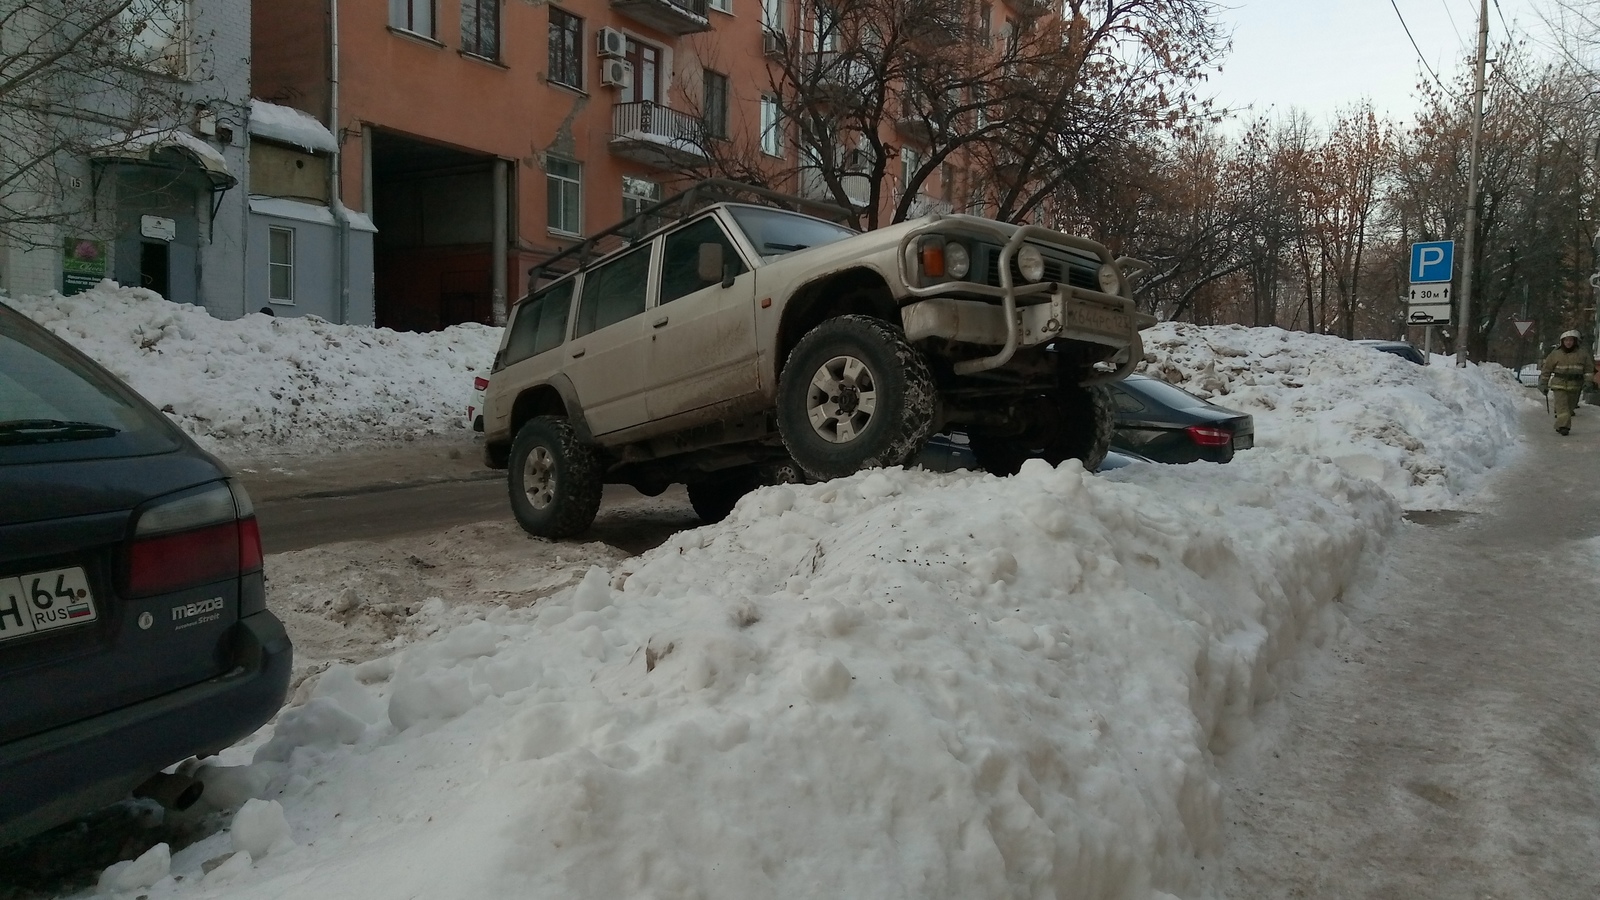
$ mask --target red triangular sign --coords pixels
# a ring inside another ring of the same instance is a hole
[[[1516,320],[1514,324],[1518,332],[1520,337],[1526,337],[1534,325],[1534,321]]]

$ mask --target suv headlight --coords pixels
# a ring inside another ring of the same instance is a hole
[[[952,278],[959,279],[965,278],[969,274],[971,263],[969,251],[963,243],[951,241],[945,245],[945,266],[947,274]]]
[[[1121,272],[1113,263],[1101,264],[1097,272],[1097,280],[1102,291],[1109,294],[1120,294],[1121,284]]]
[[[1042,252],[1036,246],[1024,244],[1016,253],[1016,261],[1020,272],[1025,280],[1032,282],[1038,282],[1044,277],[1045,263]]]

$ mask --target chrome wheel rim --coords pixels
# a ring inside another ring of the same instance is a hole
[[[547,447],[537,446],[530,451],[525,460],[523,468],[524,493],[530,505],[535,509],[542,510],[554,503],[557,482],[554,459]]]
[[[831,443],[847,443],[856,439],[869,425],[875,413],[876,387],[872,372],[864,362],[854,356],[837,356],[820,365],[811,379],[807,397],[807,416],[814,430],[821,438]]]

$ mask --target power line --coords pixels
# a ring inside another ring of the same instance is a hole
[[[1395,0],[1389,0],[1408,38],[1412,44],[1419,60],[1432,78],[1447,95],[1454,95],[1444,84],[1425,57],[1410,30]]]
[[[1462,36],[1451,12],[1448,0],[1440,0],[1441,4],[1446,12],[1447,19],[1457,37],[1459,43],[1464,50],[1467,44]]]
[[[1510,36],[1512,30],[1504,16],[1499,0],[1493,0],[1493,4],[1508,37]]]

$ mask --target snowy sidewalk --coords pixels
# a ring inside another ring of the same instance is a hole
[[[1600,677],[1594,649],[1600,637],[1600,489],[1595,462],[1600,453],[1600,411],[1585,407],[1570,438],[1557,437],[1542,410],[1524,415],[1527,437],[1523,457],[1491,480],[1472,514],[1429,516],[1399,532],[1389,574],[1370,595],[1345,601],[1353,627],[1316,674],[1300,682],[1266,718],[1261,738],[1231,754],[1224,771],[1228,836],[1222,895],[1241,900],[1290,897],[1523,898],[1593,898],[1600,895],[1600,791],[1593,774],[1600,769]]]

